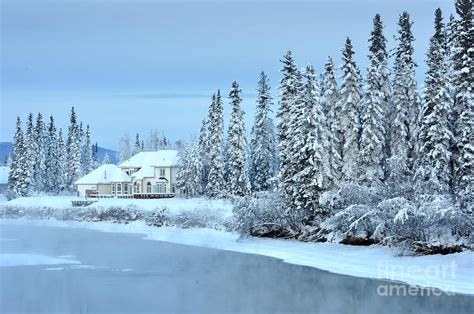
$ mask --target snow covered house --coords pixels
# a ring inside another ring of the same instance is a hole
[[[77,188],[80,196],[119,197],[148,198],[173,197],[176,193],[176,177],[179,167],[179,155],[177,151],[173,150],[162,150],[155,152],[141,152],[133,156],[118,166],[110,164],[104,165],[93,171],[76,182]]]
[[[111,164],[105,164],[94,170],[85,176],[81,178],[77,181],[75,183],[80,196],[108,195],[113,196],[115,191],[114,190],[115,186],[120,185],[126,185],[131,183],[130,177],[120,169],[117,165]]]
[[[6,191],[8,186],[8,180],[10,169],[10,168],[5,166],[1,166],[0,169],[0,194],[5,194]]]

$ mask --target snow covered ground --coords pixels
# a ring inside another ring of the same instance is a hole
[[[238,235],[233,233],[208,229],[186,229],[165,227],[161,228],[148,227],[144,222],[133,222],[127,225],[106,223],[72,222],[50,220],[0,219],[0,224],[29,224],[53,226],[85,228],[107,232],[142,233],[146,239],[226,250],[244,253],[255,254],[283,259],[287,263],[310,266],[336,273],[360,277],[387,279],[404,282],[413,285],[438,288],[445,291],[467,294],[474,294],[474,252],[467,252],[445,255],[420,256],[416,257],[398,256],[396,249],[380,246],[349,246],[331,243],[305,243],[294,241],[256,238],[240,239]]]
[[[104,198],[89,206],[87,208],[110,207],[126,207],[132,205],[139,209],[146,211],[150,210],[166,208],[171,215],[177,215],[187,211],[204,212],[213,212],[218,211],[222,217],[227,218],[232,216],[232,206],[231,202],[223,200],[216,200],[201,198],[186,199],[178,198],[152,199],[128,199]],[[57,209],[72,208],[72,200],[83,200],[85,199],[73,196],[39,196],[35,197],[22,197],[1,203],[3,205],[27,208],[48,208]]]

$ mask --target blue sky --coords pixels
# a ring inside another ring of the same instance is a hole
[[[244,106],[248,130],[252,121],[256,80],[261,69],[268,73],[275,93],[279,75],[279,59],[290,48],[293,52],[299,67],[312,63],[320,73],[328,54],[340,65],[340,50],[347,35],[353,40],[357,60],[362,69],[366,67],[367,43],[374,14],[380,13],[385,24],[385,33],[389,48],[393,48],[398,14],[407,9],[414,21],[415,57],[418,63],[417,78],[421,85],[425,69],[425,54],[433,27],[433,11],[440,6],[446,18],[455,11],[452,0],[367,0],[263,1],[173,1],[47,0],[1,0],[1,64],[0,141],[10,141],[13,134],[16,115],[25,117],[29,111],[53,114],[61,127],[66,127],[68,111],[73,104],[76,108],[80,119],[91,125],[94,139],[102,146],[116,149],[119,136],[125,133],[148,134],[150,129],[157,129],[171,138],[191,139],[198,131],[201,119],[205,116],[211,93],[218,88],[226,95],[233,80],[239,81],[244,94]]]

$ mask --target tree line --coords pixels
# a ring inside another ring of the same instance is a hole
[[[78,122],[76,113],[73,106],[70,113],[69,127],[65,139],[62,128],[57,129],[53,116],[50,117],[48,122],[43,121],[42,113],[38,113],[35,120],[31,112],[26,119],[26,128],[23,132],[21,118],[17,116],[16,129],[12,144],[13,148],[8,183],[7,197],[13,198],[41,193],[57,194],[63,192],[70,192],[74,190],[74,182],[84,175],[100,166],[97,143],[92,145],[89,125],[83,126],[83,122]],[[105,155],[103,162],[110,163],[109,156]]]
[[[336,189],[346,183],[353,183],[373,189],[382,188],[389,190],[392,195],[452,195],[464,208],[473,202],[474,190],[474,112],[472,100],[473,73],[473,50],[472,4],[471,0],[457,0],[456,5],[457,19],[453,15],[445,24],[440,8],[435,11],[434,30],[426,56],[427,70],[422,90],[418,92],[415,71],[412,25],[409,13],[404,12],[399,16],[395,50],[389,55],[381,16],[376,14],[369,40],[368,63],[365,78],[361,76],[360,68],[353,58],[354,52],[350,38],[346,39],[342,52],[341,73],[337,81],[333,59],[329,56],[319,80],[310,64],[303,69],[297,68],[291,50],[283,56],[279,92],[276,128],[270,116],[272,101],[268,79],[262,71],[258,85],[255,119],[252,126],[250,144],[247,140],[240,95],[241,91],[237,82],[233,83],[228,96],[231,108],[227,137],[224,136],[223,103],[220,90],[213,95],[207,116],[202,122],[198,141],[186,145],[183,156],[183,166],[178,175],[178,185],[184,194],[189,196],[204,195],[211,197],[248,195],[253,192],[276,190],[280,192],[289,211],[303,211],[313,217],[322,211],[318,198],[326,191]],[[389,69],[388,60],[393,57],[393,68]]]

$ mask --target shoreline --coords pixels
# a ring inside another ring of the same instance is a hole
[[[252,254],[276,258],[286,263],[315,268],[333,273],[357,277],[379,279],[421,287],[438,289],[446,293],[453,293],[467,295],[474,295],[474,286],[471,281],[474,276],[474,252],[464,252],[444,255],[410,256],[399,256],[396,249],[378,245],[366,246],[350,246],[333,243],[308,243],[292,240],[288,240],[250,237],[242,239],[235,233],[205,228],[154,227],[148,226],[142,221],[133,222],[126,224],[117,224],[105,222],[93,222],[61,221],[54,219],[15,219],[1,218],[0,225],[31,225],[72,228],[82,228],[104,232],[142,234],[144,239],[237,252],[247,254]]]

